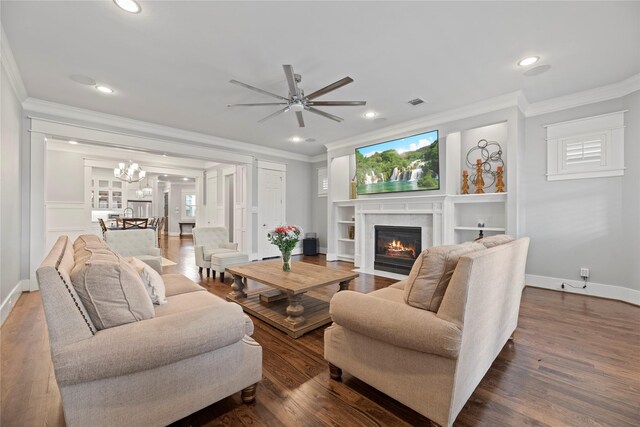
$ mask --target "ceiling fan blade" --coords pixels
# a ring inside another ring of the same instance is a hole
[[[310,94],[305,97],[310,100],[314,99],[339,88],[353,82],[353,79],[349,77],[346,77],[333,83]]]
[[[283,97],[279,95],[263,90],[254,86],[249,85],[245,83],[240,82],[236,80],[230,80],[230,83],[235,84],[260,93],[280,99],[288,102],[288,98]]]
[[[305,126],[302,113],[301,111],[297,111],[296,114],[299,125],[299,127],[305,127]]]
[[[290,94],[299,97],[300,95],[300,91],[297,84],[294,71],[292,65],[283,65],[283,67],[289,88]]]
[[[312,107],[305,107],[306,110],[313,113],[320,115],[335,121],[338,122],[342,122],[344,119],[340,117],[330,114]]]
[[[257,122],[262,123],[276,116],[286,112],[289,111],[290,107],[288,106],[284,108],[275,112],[270,115],[265,117]]]
[[[366,101],[310,101],[307,105],[314,106],[362,106],[366,105]]]
[[[229,104],[226,106],[230,107],[247,106],[267,106],[284,105],[288,105],[288,103],[284,102],[280,103],[254,103],[234,104]]]

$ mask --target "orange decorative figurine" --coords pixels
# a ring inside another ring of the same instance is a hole
[[[497,166],[496,188],[496,192],[499,193],[505,192],[504,191],[503,170],[503,166]]]
[[[468,172],[467,170],[466,170],[463,171],[462,180],[462,184],[461,193],[464,194],[469,194]]]
[[[483,188],[484,186],[484,181],[482,176],[483,168],[482,160],[481,159],[477,159],[476,168],[476,189],[475,193],[478,194],[483,194],[484,192]]]

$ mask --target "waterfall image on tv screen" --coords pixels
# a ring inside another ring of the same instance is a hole
[[[438,130],[420,134],[364,147],[356,148],[356,171],[357,195],[369,194],[439,189],[439,167]]]

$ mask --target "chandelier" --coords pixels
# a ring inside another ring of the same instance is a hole
[[[118,168],[114,168],[114,177],[126,182],[130,183],[134,182],[138,182],[145,178],[146,172],[141,169],[138,163],[134,163],[130,160],[127,165],[123,162],[119,163]]]

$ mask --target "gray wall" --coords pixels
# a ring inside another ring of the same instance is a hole
[[[327,225],[328,221],[327,217],[328,209],[327,205],[328,197],[322,197],[318,196],[318,169],[327,167],[327,161],[315,163],[310,165],[311,186],[310,193],[311,197],[312,225],[310,232],[316,232],[319,240],[319,244],[323,251],[326,251],[327,243]]]
[[[579,267],[587,267],[591,269],[590,281],[603,284],[622,286],[640,290],[640,275],[633,267],[640,262],[640,91],[622,98],[526,119],[526,146],[522,177],[525,224],[524,234],[532,237],[526,273],[566,279],[580,280]],[[556,181],[546,181],[546,131],[543,125],[617,111],[629,109],[625,116],[625,175],[621,177],[598,178]]]
[[[84,155],[77,153],[52,150],[47,150],[45,162],[45,181],[46,191],[45,200],[49,202],[67,201],[72,202],[84,202],[85,198],[84,189]]]
[[[21,210],[22,202],[21,193],[20,142],[21,134],[22,108],[18,98],[14,92],[5,71],[4,67],[1,67],[0,83],[1,91],[0,109],[1,113],[0,154],[0,303],[4,303],[9,294],[19,282],[21,278],[20,272],[22,251],[20,247],[22,222],[21,217]]]

